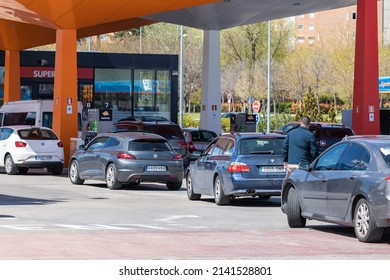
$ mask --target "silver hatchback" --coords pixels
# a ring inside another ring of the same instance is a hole
[[[380,240],[386,228],[390,228],[390,136],[352,136],[332,146],[323,153],[309,166],[302,166],[289,174],[283,182],[281,203],[282,210],[287,216],[289,227],[304,227],[307,219],[312,219],[354,227],[355,234],[359,241],[366,242],[376,242]]]
[[[109,189],[117,189],[121,188],[123,183],[129,183],[138,184],[144,181],[149,182],[157,182],[166,183],[168,190],[180,190],[183,177],[183,163],[182,156],[174,151],[165,138],[157,134],[141,132],[122,132],[120,133],[103,133],[96,136],[86,147],[82,146],[75,154],[71,156],[69,167],[69,175],[70,181],[74,184],[83,184],[85,180],[91,179],[96,180],[104,180]]]

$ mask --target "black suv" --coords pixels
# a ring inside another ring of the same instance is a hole
[[[354,131],[350,128],[342,124],[322,123],[313,123],[309,126],[309,130],[313,131],[317,141],[319,153],[321,153],[334,144],[342,140],[346,136],[350,136],[355,135]]]
[[[354,131],[350,128],[342,124],[333,123],[315,122],[311,122],[309,129],[315,136],[318,146],[318,152],[321,153],[331,146],[337,142],[341,141],[345,136],[350,136],[355,135]],[[290,122],[280,128],[277,132],[281,134],[286,134],[292,129],[296,128],[301,124],[298,122]]]
[[[143,117],[139,118],[130,117],[122,119],[114,123],[114,132],[123,131],[140,131],[151,132],[162,136],[167,139],[169,143],[174,149],[178,153],[182,155],[184,168],[188,166],[189,162],[187,152],[187,144],[181,129],[179,125],[165,118],[161,117]]]

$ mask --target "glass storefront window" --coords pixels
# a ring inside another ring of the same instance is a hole
[[[156,88],[155,85],[156,84],[155,77],[155,71],[153,70],[136,69],[134,72],[134,98],[135,96],[134,105],[134,110],[142,112],[152,112],[156,110],[155,105],[155,100],[154,102]]]
[[[32,98],[32,86],[30,85],[21,85],[20,90],[20,94],[21,100],[31,100]]]
[[[111,108],[115,111],[117,110],[126,111],[130,111],[132,108],[131,89],[132,85],[131,76],[131,69],[95,69],[94,99],[94,108]]]
[[[52,83],[41,83],[39,84],[38,85],[38,99],[53,99],[54,88],[54,84]]]
[[[163,115],[160,115],[167,118],[170,119],[171,105],[171,90],[170,71],[168,70],[158,70],[157,73],[157,81],[156,102],[156,106]]]
[[[166,70],[134,69],[134,116],[155,116],[164,117],[170,120],[171,102],[171,90],[170,71]]]

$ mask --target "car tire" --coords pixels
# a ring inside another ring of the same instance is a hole
[[[76,185],[80,185],[84,183],[84,180],[80,179],[78,164],[76,160],[73,160],[70,164],[69,172],[69,176],[71,183]]]
[[[27,173],[29,169],[28,167],[18,167],[17,170],[18,170],[18,174],[23,175],[27,174]]]
[[[373,242],[377,242],[381,240],[384,232],[384,228],[378,228],[375,220],[372,214],[371,215],[371,210],[367,200],[362,198],[358,202],[355,209],[354,216],[354,228],[355,234],[359,241],[369,243]]]
[[[288,192],[287,203],[286,212],[288,220],[288,225],[289,223],[290,228],[300,228],[305,227],[306,223],[306,219],[301,215],[301,208],[299,203],[298,198],[297,192],[295,188],[290,188]]]
[[[57,166],[49,168],[49,171],[54,175],[62,175],[63,169],[63,165],[59,165],[61,166]]]
[[[106,184],[107,186],[110,190],[119,189],[122,187],[122,182],[119,182],[117,176],[117,171],[115,165],[111,163],[107,168],[106,171]]]
[[[6,174],[11,175],[16,175],[18,170],[17,166],[15,165],[11,155],[9,154],[8,154],[5,159],[5,165],[4,163],[5,169]]]
[[[182,182],[167,182],[166,185],[169,190],[179,190],[181,188]]]
[[[223,189],[223,185],[221,181],[219,176],[217,176],[214,181],[214,191],[215,203],[218,205],[226,205],[230,204],[230,197],[225,195]]]
[[[190,172],[188,172],[186,177],[186,181],[187,195],[189,200],[198,200],[202,197],[201,196],[200,194],[195,194],[193,190],[193,187],[192,180]]]

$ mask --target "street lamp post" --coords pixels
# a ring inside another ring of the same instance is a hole
[[[268,77],[267,84],[268,84],[267,93],[267,133],[271,132],[270,131],[270,93],[271,79],[271,75],[270,71],[271,65],[270,67],[271,61],[270,62],[271,56],[271,47],[270,40],[271,42],[270,33],[270,21],[268,21],[268,69],[267,73]]]
[[[184,54],[183,35],[183,26],[181,26],[180,29],[180,58],[179,73],[180,77],[179,86],[179,124],[182,128],[183,124],[183,80],[184,76],[183,69],[184,69],[183,64],[184,59],[183,58]]]

